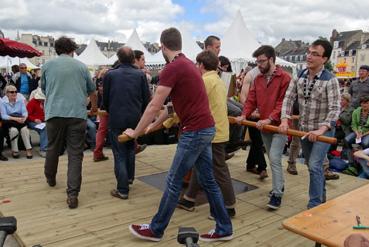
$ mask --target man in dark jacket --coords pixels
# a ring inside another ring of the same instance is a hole
[[[145,74],[140,70],[133,66],[134,60],[134,55],[132,49],[128,47],[123,47],[118,50],[117,55],[121,64],[116,68],[109,71],[103,79],[103,95],[104,107],[109,113],[109,123],[114,159],[114,169],[117,182],[117,189],[112,190],[110,195],[122,199],[128,199],[129,186],[133,181],[135,173],[135,153],[133,140],[123,143],[118,143],[118,137],[126,128],[135,128],[150,99],[150,94]]]

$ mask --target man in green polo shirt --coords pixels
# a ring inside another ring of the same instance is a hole
[[[68,157],[67,192],[67,203],[70,209],[78,207],[78,195],[80,191],[82,166],[87,114],[86,102],[89,95],[91,104],[91,111],[96,112],[97,110],[95,85],[92,81],[90,74],[86,66],[82,63],[73,58],[73,54],[77,47],[76,43],[67,37],[62,37],[55,41],[55,49],[58,57],[45,63],[42,68],[41,85],[42,89],[46,96],[45,107],[45,116],[48,139],[48,146],[45,164],[45,175],[49,186],[54,187],[56,184],[56,177],[60,151],[65,143],[67,147]]]

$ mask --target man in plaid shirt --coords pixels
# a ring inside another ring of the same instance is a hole
[[[288,128],[288,121],[291,117],[292,106],[297,96],[298,99],[300,116],[299,125],[301,130],[308,133],[301,139],[302,149],[305,159],[307,159],[310,176],[309,195],[309,201],[307,207],[312,208],[326,201],[325,189],[325,182],[323,164],[324,159],[328,151],[330,145],[322,142],[317,142],[317,137],[323,135],[333,137],[335,130],[335,124],[340,112],[340,93],[338,80],[328,71],[324,68],[324,64],[329,60],[332,50],[331,44],[325,40],[316,40],[309,48],[307,54],[307,69],[301,73],[298,79],[291,82],[287,90],[283,103],[281,115],[281,122],[279,129],[281,133],[286,133]]]

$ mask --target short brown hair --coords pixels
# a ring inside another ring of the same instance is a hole
[[[182,41],[181,34],[178,29],[177,29],[173,27],[166,29],[161,33],[160,42],[166,47],[170,50],[174,51],[178,51],[182,49]]]
[[[254,53],[251,55],[255,58],[259,57],[257,56],[265,55],[268,59],[272,57],[273,59],[274,64],[276,60],[276,56],[275,51],[273,47],[268,45],[264,45],[255,50]]]
[[[202,51],[202,52],[198,54],[196,58],[196,62],[200,64],[203,64],[204,68],[208,71],[217,70],[219,64],[219,60],[217,56],[211,51]]]

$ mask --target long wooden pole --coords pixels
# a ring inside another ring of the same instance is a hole
[[[335,144],[337,143],[337,139],[335,138],[323,136],[318,136],[317,139],[318,141],[327,143],[331,144]],[[287,135],[288,135],[300,137],[306,136],[307,132],[300,131],[292,129],[288,129],[287,131]],[[118,141],[122,143],[132,139],[132,138],[123,133],[122,134],[118,136]],[[266,125],[265,124],[264,129],[272,132],[277,133],[279,132],[277,126],[270,125]],[[256,127],[256,122],[247,120],[243,120],[240,124],[245,126]],[[235,117],[228,117],[229,121],[229,123],[233,124],[237,124],[236,119]],[[158,125],[156,129],[151,129],[150,132],[146,133],[147,134],[158,130],[165,127],[162,125]]]
[[[337,143],[337,139],[335,138],[323,136],[318,136],[317,139],[318,141],[327,143],[331,144],[335,144]],[[306,135],[308,133],[306,132],[300,131],[292,129],[288,129],[287,131],[287,135],[302,137]],[[279,132],[277,126],[270,125],[266,125],[262,128],[264,129],[272,132],[277,133]],[[247,126],[254,127],[256,128],[256,122],[247,120],[244,120],[239,124]],[[236,121],[236,117],[228,117],[229,121],[229,123],[234,124],[238,123]]]

